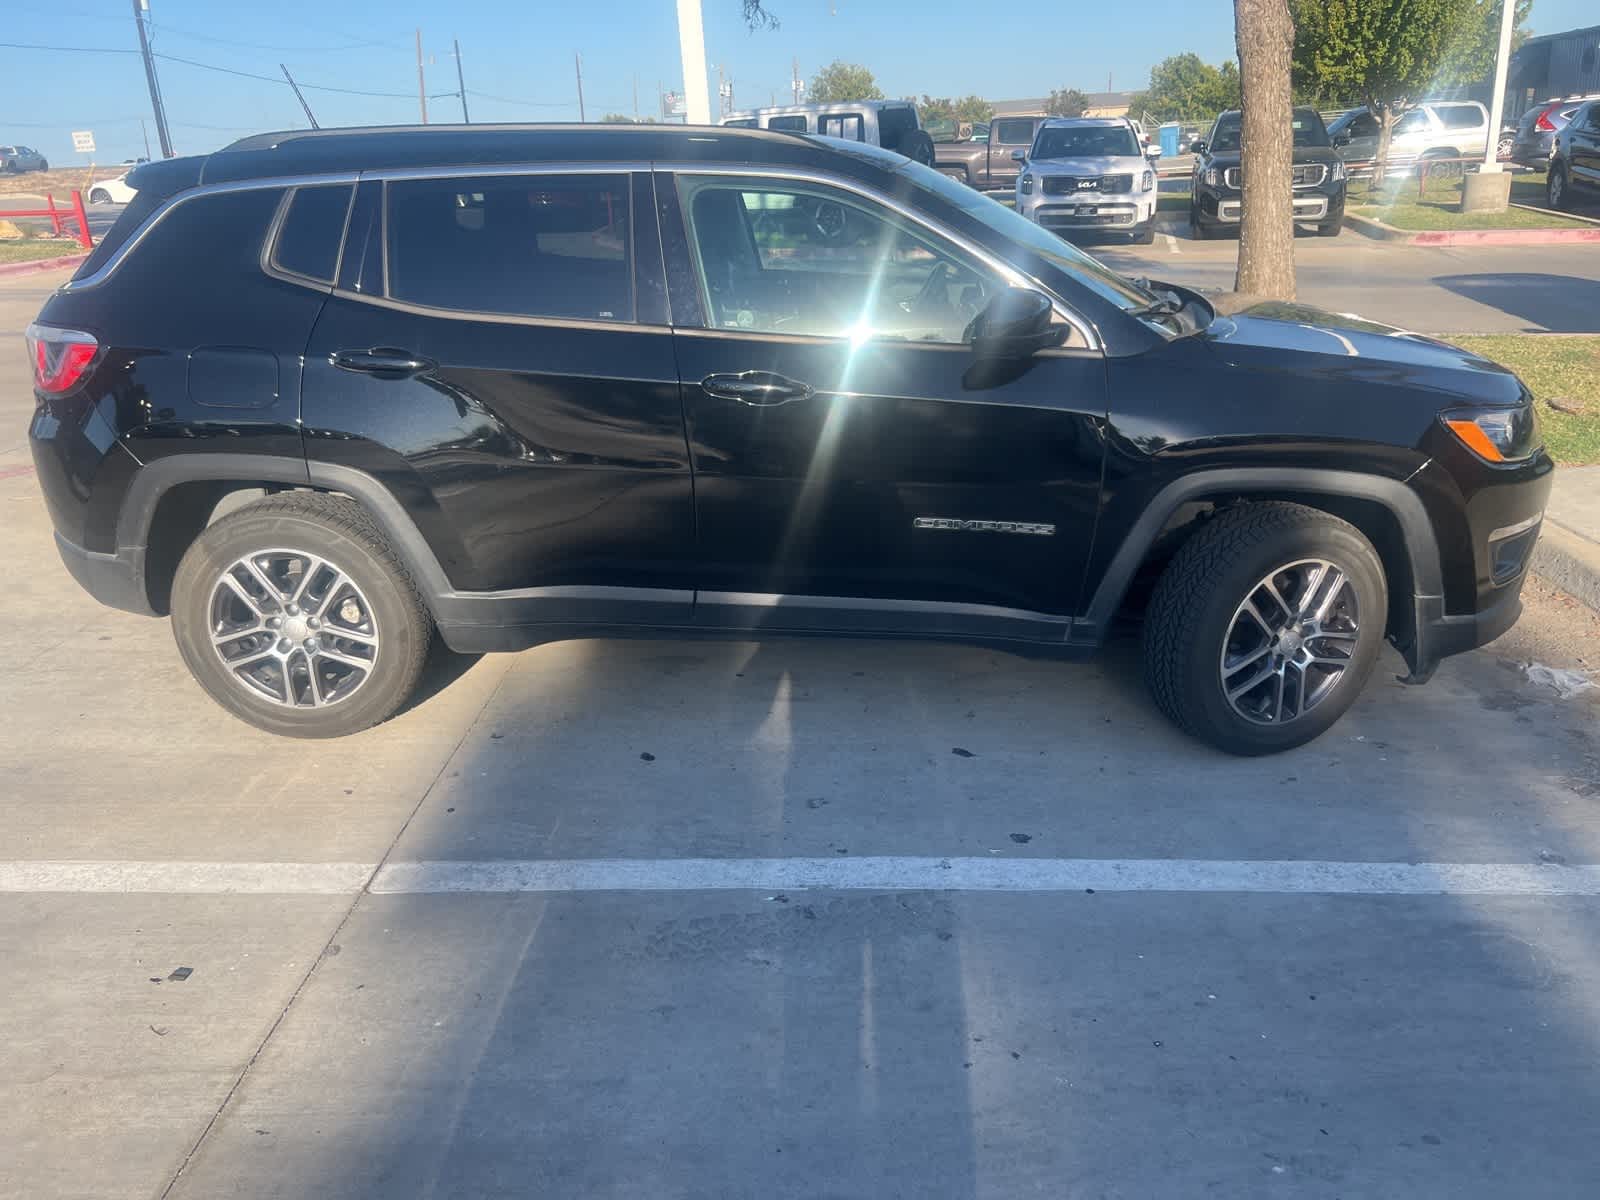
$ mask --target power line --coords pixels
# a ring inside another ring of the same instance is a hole
[[[139,54],[138,50],[127,48],[86,47],[6,42],[0,42],[0,48],[10,48],[56,52],[98,53],[121,54]]]
[[[224,38],[152,22],[150,28],[154,32],[198,40],[219,45],[295,54],[310,53],[340,52],[378,47],[379,43],[357,42],[343,46],[314,46],[300,45],[291,47]]]

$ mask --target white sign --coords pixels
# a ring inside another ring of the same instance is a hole
[[[92,131],[73,131],[71,135],[73,140],[75,151],[82,153],[94,153],[97,149]]]
[[[666,92],[663,97],[662,107],[664,115],[683,116],[686,110],[686,103],[685,98],[674,92]]]

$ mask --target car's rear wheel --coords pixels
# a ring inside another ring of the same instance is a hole
[[[381,531],[357,504],[341,497],[303,493],[270,498],[241,508],[208,527],[184,554],[172,586],[172,620],[178,647],[193,676],[215,700],[239,718],[270,733],[307,738],[340,737],[375,724],[391,716],[414,690],[432,637],[432,622],[407,571]]]
[[[110,203],[111,199],[109,192],[104,189],[96,188],[91,190],[89,198],[91,204],[99,204]]]
[[[1161,576],[1146,616],[1145,663],[1147,681],[1158,706],[1181,729],[1229,753],[1254,756],[1300,746],[1325,732],[1355,702],[1372,670],[1382,643],[1387,611],[1387,586],[1380,558],[1357,528],[1320,510],[1284,502],[1245,504],[1215,517],[1188,539]]]
[[[1547,203],[1549,208],[1558,210],[1564,208],[1567,202],[1568,192],[1565,168],[1560,163],[1551,163],[1547,177]]]

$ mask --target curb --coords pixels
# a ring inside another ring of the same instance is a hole
[[[1532,571],[1575,597],[1592,609],[1600,613],[1600,545],[1576,534],[1547,517],[1536,544],[1530,567]]]
[[[0,264],[0,278],[25,275],[79,265],[88,255],[86,251],[80,253],[53,258],[8,264]]]
[[[1440,246],[1469,245],[1544,245],[1600,242],[1600,227],[1557,229],[1498,229],[1414,231],[1402,230],[1375,219],[1346,211],[1344,220],[1347,227],[1370,238],[1397,244]]]

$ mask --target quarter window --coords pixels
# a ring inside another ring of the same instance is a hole
[[[824,114],[819,119],[819,131],[822,135],[856,141],[863,141],[863,122],[860,114]]]
[[[388,184],[387,241],[389,296],[402,301],[455,311],[628,322],[633,316],[628,188],[624,174],[595,176],[520,176],[399,181]]]
[[[795,184],[758,185],[738,180],[683,180],[694,249],[698,258],[710,325],[727,329],[766,333],[961,344],[967,325],[1003,283],[992,273],[927,231],[859,197],[827,188]]]
[[[803,133],[807,132],[807,117],[803,115],[790,115],[788,116],[774,116],[769,119],[767,128],[771,130]]]
[[[299,188],[292,194],[273,254],[273,265],[286,272],[329,283],[333,282],[350,199],[353,189],[350,185]]]

